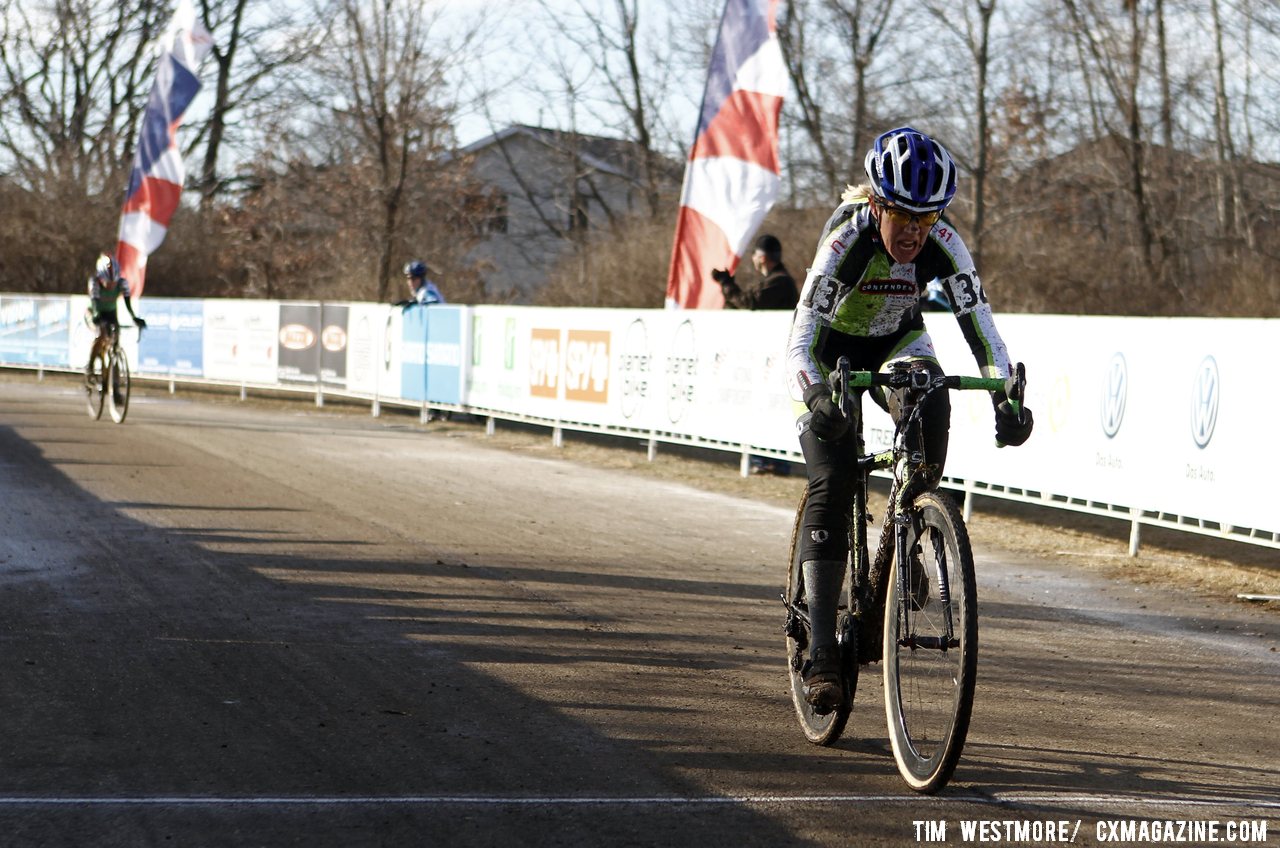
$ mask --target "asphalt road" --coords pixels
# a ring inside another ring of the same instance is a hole
[[[306,406],[264,408],[154,393],[136,399],[126,425],[90,421],[70,384],[20,376],[0,383],[0,846],[479,845],[917,845],[917,821],[945,822],[947,844],[962,844],[962,821],[1021,822],[1043,839],[1004,844],[1050,844],[1047,822],[1067,821],[1075,845],[1111,844],[1111,821],[1172,819],[1227,822],[1267,822],[1270,845],[1280,842],[1280,615],[1077,575],[1068,563],[978,557],[981,627],[978,693],[968,745],[951,787],[935,799],[913,795],[899,779],[887,743],[877,673],[865,672],[846,738],[830,749],[807,744],[792,715],[783,667],[780,593],[791,516],[782,509],[620,472],[497,450],[476,432],[436,433],[405,418],[332,415]]]

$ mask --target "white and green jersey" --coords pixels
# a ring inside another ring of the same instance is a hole
[[[829,221],[805,281],[794,318],[788,353],[788,385],[792,398],[800,402],[807,387],[823,382],[841,354],[849,357],[855,370],[879,370],[886,361],[916,357],[937,361],[933,345],[925,329],[921,306],[929,280],[939,279],[983,376],[1008,376],[1010,359],[993,321],[992,312],[967,249],[962,240],[945,218],[932,228],[914,263],[896,263],[884,248],[867,202],[860,200],[840,206]]]

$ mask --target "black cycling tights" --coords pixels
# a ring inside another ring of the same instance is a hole
[[[847,557],[852,503],[856,479],[854,471],[856,455],[852,431],[835,442],[821,441],[809,429],[806,418],[802,423],[799,439],[807,468],[809,493],[801,530],[800,549],[801,562],[813,560],[843,560]],[[936,466],[933,484],[940,480],[946,457],[949,435],[950,404],[947,391],[941,390],[931,394],[923,413],[925,463]],[[888,399],[889,412],[896,422],[900,411],[900,399],[895,391]],[[942,373],[936,364],[926,363],[930,371]]]

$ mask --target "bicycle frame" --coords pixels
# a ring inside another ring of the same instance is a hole
[[[861,625],[860,654],[871,656],[875,633],[882,624],[887,586],[882,575],[889,561],[886,539],[893,539],[895,560],[905,563],[912,516],[906,497],[912,477],[920,471],[924,459],[922,445],[907,445],[908,434],[920,420],[925,400],[936,390],[978,390],[1004,393],[1019,414],[1025,390],[1025,368],[1019,362],[1008,379],[941,375],[913,368],[906,362],[893,363],[888,372],[852,371],[848,358],[840,356],[833,374],[833,388],[837,404],[853,428],[859,487],[865,488],[871,471],[892,470],[894,480],[881,529],[881,542],[874,561],[869,558],[866,529],[867,515],[853,521],[851,544],[857,546],[859,571],[854,582],[858,607],[854,615]],[[903,409],[895,428],[891,449],[871,454],[865,454],[860,401],[862,392],[873,387],[905,390]],[[950,606],[950,590],[945,572],[940,575],[938,594],[943,601],[945,636],[934,639],[906,639],[904,646],[943,650],[957,646]],[[898,568],[899,597],[910,597],[908,569]],[[910,604],[904,604],[904,620],[911,618]]]

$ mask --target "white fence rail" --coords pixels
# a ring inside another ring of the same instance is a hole
[[[150,327],[141,340],[126,331],[125,341],[139,377],[184,382],[289,390],[366,399],[376,415],[382,403],[461,411],[548,426],[557,442],[564,430],[603,432],[647,439],[652,454],[660,443],[690,444],[739,453],[744,466],[751,454],[798,461],[793,405],[785,394],[783,355],[791,316],[776,312],[558,309],[502,306],[393,307],[385,304],[146,298],[140,308]],[[979,393],[955,394],[946,485],[965,491],[968,505],[975,493],[1118,518],[1131,522],[1131,551],[1136,553],[1141,525],[1155,525],[1280,548],[1280,511],[1268,493],[1278,465],[1269,440],[1275,407],[1258,364],[1268,361],[1262,346],[1280,330],[1280,320],[1182,319],[1005,315],[999,325],[1013,357],[1028,364],[1028,404],[1036,414],[1036,433],[1021,449],[995,449],[990,401]],[[75,371],[85,362],[93,332],[84,322],[85,296],[0,295],[0,366]],[[934,314],[929,325],[943,364],[950,373],[975,373],[975,366],[954,322]],[[884,414],[868,404],[868,440],[882,447],[891,428]]]

